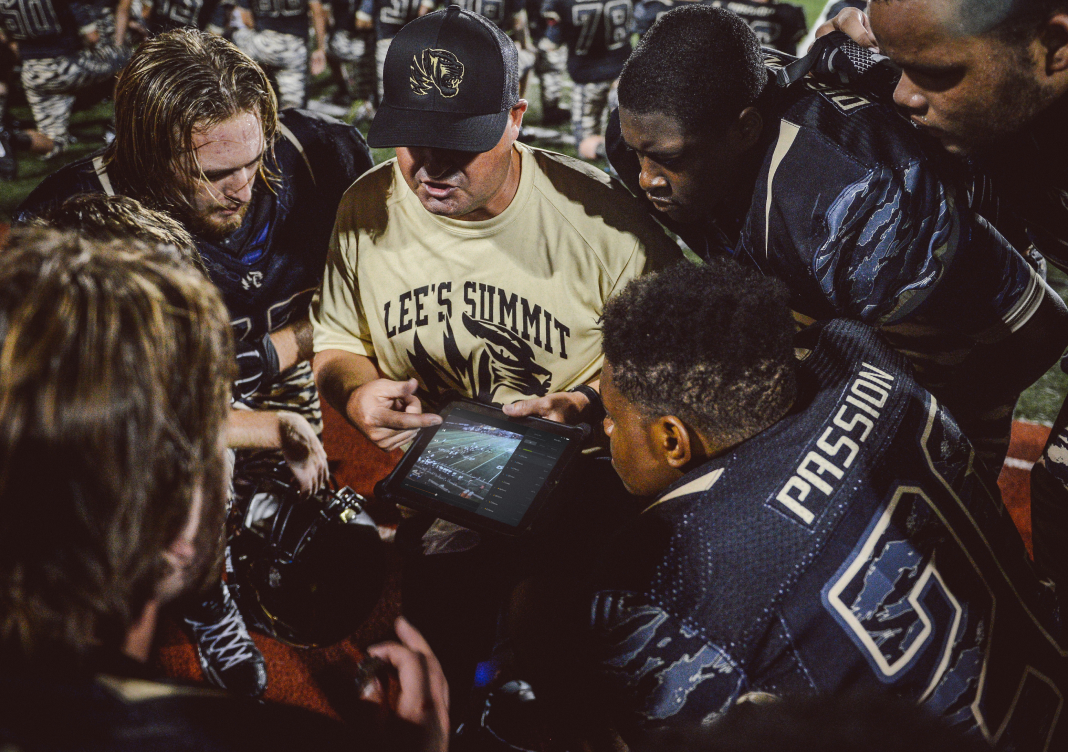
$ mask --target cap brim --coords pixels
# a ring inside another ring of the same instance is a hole
[[[487,115],[463,115],[397,108],[383,103],[377,111],[368,132],[367,143],[374,148],[405,147],[425,147],[474,152],[488,152],[500,141],[510,114],[510,109]]]

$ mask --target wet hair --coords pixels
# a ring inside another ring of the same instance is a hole
[[[215,557],[225,509],[226,473],[221,438],[235,368],[232,337],[226,310],[214,286],[168,247],[91,240],[77,234],[39,228],[17,228],[0,258],[0,660],[71,667],[121,651],[129,630],[171,570],[164,555],[187,525],[195,498],[202,499],[196,563],[186,580],[201,587]]]
[[[203,174],[192,148],[194,134],[214,127],[243,112],[257,114],[269,148],[278,132],[277,100],[265,73],[255,61],[224,38],[194,29],[182,28],[163,33],[142,43],[118,78],[115,94],[115,140],[104,155],[109,171],[121,193],[134,196],[150,207],[181,217],[192,212],[191,189],[182,176]],[[265,180],[273,178],[261,164],[261,175]]]
[[[748,25],[731,11],[697,4],[674,9],[660,17],[642,39],[621,72],[618,89],[619,106],[637,114],[663,113],[678,119],[689,132],[713,133],[734,120],[741,111],[755,102],[766,84],[767,74],[758,40]]]
[[[613,385],[648,418],[673,414],[694,426],[704,435],[734,444],[756,434],[778,421],[795,400],[796,382],[792,340],[794,331],[787,288],[780,281],[760,276],[731,260],[716,259],[704,266],[686,262],[632,281],[607,303],[602,319],[604,356],[612,370]]]
[[[89,239],[102,241],[132,239],[151,245],[161,244],[171,247],[185,259],[203,272],[204,266],[192,236],[183,225],[165,213],[147,208],[135,199],[117,195],[111,196],[100,193],[83,193],[73,195],[58,205],[52,206],[28,223],[33,226],[50,227],[58,230],[77,233]]]

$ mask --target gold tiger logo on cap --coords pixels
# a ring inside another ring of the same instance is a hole
[[[428,95],[434,87],[444,98],[451,98],[457,95],[464,73],[464,65],[450,51],[438,49],[425,49],[420,53],[415,54],[411,65],[410,80],[413,92],[418,95]]]

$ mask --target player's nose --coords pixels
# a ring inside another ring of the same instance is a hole
[[[655,162],[647,158],[641,157],[639,163],[640,167],[639,178],[639,186],[644,192],[661,191],[669,187],[666,179],[658,168]]]
[[[225,193],[227,197],[242,204],[247,203],[251,200],[253,186],[257,171],[249,166],[236,172],[227,186]]]

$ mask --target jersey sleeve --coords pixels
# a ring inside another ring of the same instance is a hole
[[[807,204],[808,195],[832,187],[837,165],[824,162],[823,171],[832,175],[830,180],[806,178],[808,188],[788,176],[813,175],[821,169],[808,149],[794,149],[790,154],[801,156],[791,163],[788,156],[769,177],[764,246],[748,249],[760,266],[762,253],[781,277],[790,278],[791,257],[797,256],[805,267],[803,271],[831,309],[823,312],[816,303],[813,313],[819,318],[828,312],[878,327],[914,323],[984,339],[1020,328],[1041,300],[1042,291],[1030,266],[993,227],[967,207],[965,198],[946,186],[932,168],[921,160],[893,167],[878,166],[832,189],[830,202]],[[795,286],[804,298],[805,284]],[[799,299],[802,314],[807,302]]]
[[[679,621],[641,594],[627,591],[601,591],[594,594],[589,605],[585,639],[594,685],[601,689],[621,716],[640,729],[650,730],[662,725],[698,725],[711,714],[726,712],[747,689],[747,678],[740,666],[724,649],[705,640],[696,629]]]

